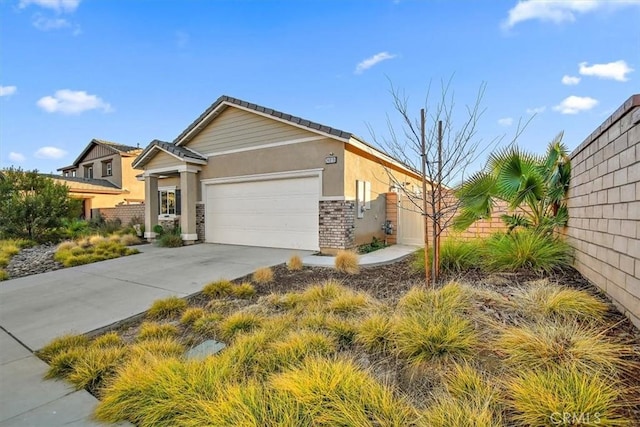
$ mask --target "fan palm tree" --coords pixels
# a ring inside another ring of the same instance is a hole
[[[527,153],[514,146],[505,148],[491,155],[485,169],[475,174],[456,190],[456,194],[461,204],[460,214],[454,219],[454,228],[463,231],[479,219],[490,218],[497,201],[505,201],[509,207],[509,213],[500,217],[508,226],[510,231],[517,227],[537,228],[547,232],[558,226],[565,226],[568,220],[568,214],[565,201],[570,179],[570,165],[567,148],[562,142],[562,131],[549,145],[545,156],[539,156]]]

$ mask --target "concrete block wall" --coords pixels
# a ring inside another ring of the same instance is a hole
[[[581,274],[607,293],[617,307],[629,317],[636,326],[640,328],[640,95],[633,95],[600,126],[571,154],[572,174],[568,203],[570,220],[565,231],[568,241],[575,250],[575,266]]]
[[[128,225],[132,219],[137,218],[143,223],[144,221],[144,204],[137,204],[127,205],[123,204],[110,208],[97,208],[93,210],[95,215],[95,211],[99,212],[100,216],[106,220],[110,220],[119,219],[123,225]]]
[[[334,253],[341,249],[352,249],[355,245],[355,201],[331,200],[323,200],[319,202],[319,244],[320,248],[323,253]]]

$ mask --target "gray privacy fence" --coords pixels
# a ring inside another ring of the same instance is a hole
[[[583,275],[609,295],[617,307],[628,316],[635,325],[640,328],[640,95],[633,95],[571,153],[572,173],[568,204],[570,220],[565,231],[568,241],[575,250],[575,266]]]

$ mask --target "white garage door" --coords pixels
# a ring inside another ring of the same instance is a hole
[[[319,176],[310,177],[231,183],[211,184],[206,186],[205,233],[206,242],[310,250],[319,250]]]

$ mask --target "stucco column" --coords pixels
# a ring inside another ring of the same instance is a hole
[[[180,171],[180,178],[181,200],[181,213],[180,218],[181,236],[185,244],[190,244],[196,241],[198,238],[196,227],[196,223],[197,181],[197,173],[193,171]]]
[[[158,204],[158,176],[145,176],[145,192],[146,196],[145,201],[145,230],[144,237],[149,240],[155,239],[156,234],[153,230],[154,226],[158,224],[159,207]]]

